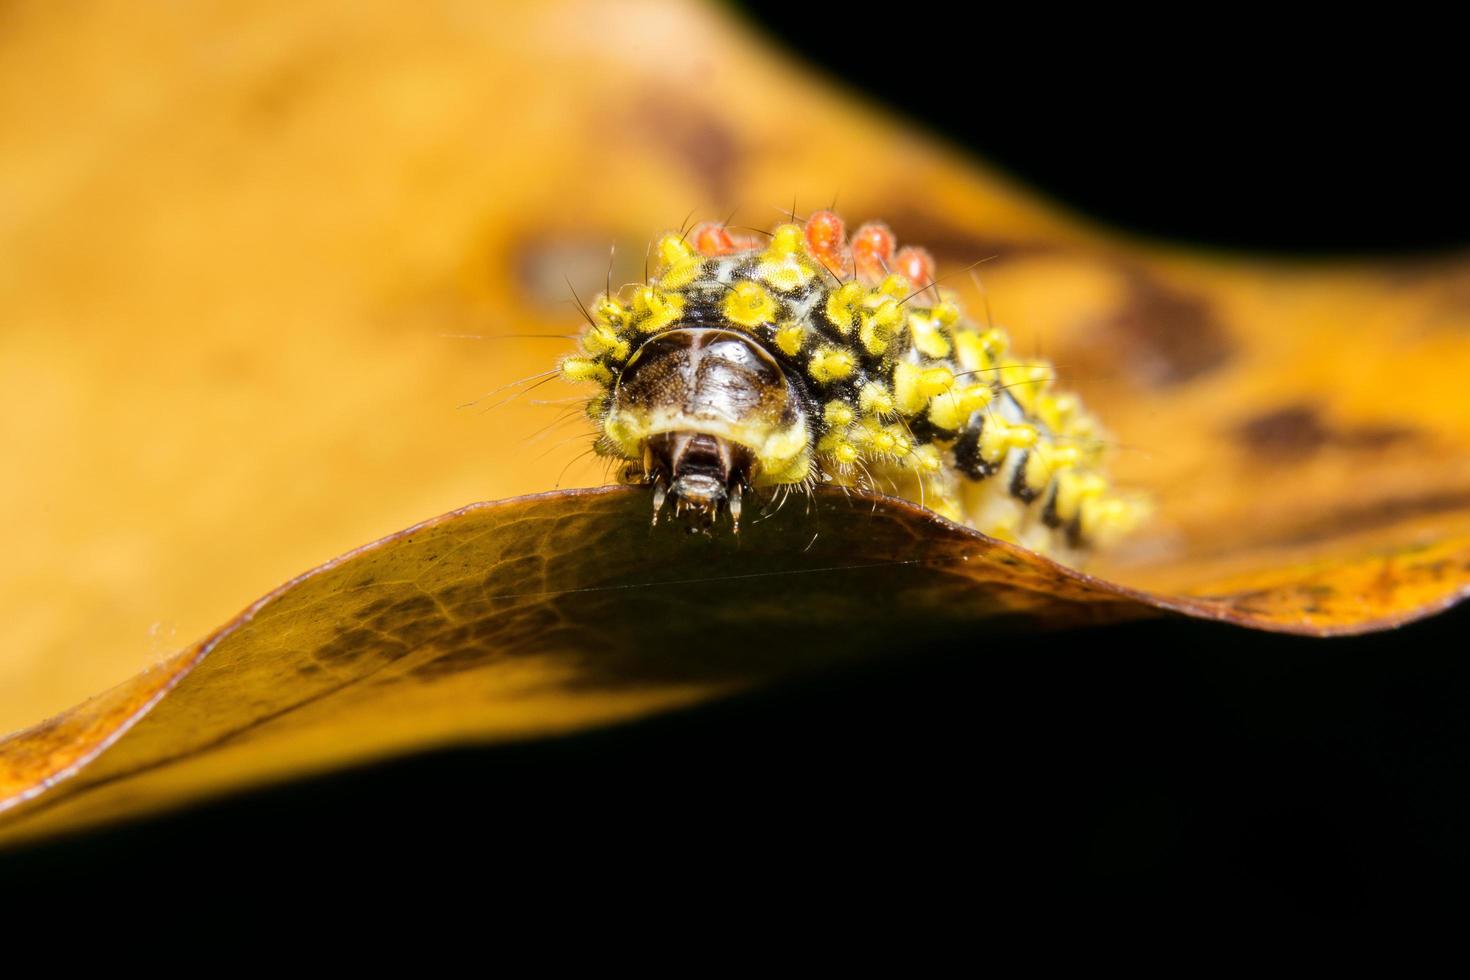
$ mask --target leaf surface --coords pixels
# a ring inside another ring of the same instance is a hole
[[[1150,596],[1098,579],[955,525],[901,500],[823,490],[807,505],[776,508],[736,536],[692,534],[682,527],[649,528],[647,494],[631,487],[562,492],[468,507],[390,536],[298,577],[255,604],[212,636],[154,670],[53,720],[0,743],[0,841],[50,833],[154,810],[202,796],[432,746],[561,733],[705,700],[798,670],[940,642],[983,650],[1033,632],[1175,612],[1275,630],[1316,631],[1325,627],[1295,613],[1305,588],[1326,623],[1357,580],[1343,565],[1318,578],[1207,598]],[[1351,596],[1353,603],[1392,599],[1394,589],[1423,589],[1436,561],[1431,553],[1396,556],[1406,572],[1390,590]]]

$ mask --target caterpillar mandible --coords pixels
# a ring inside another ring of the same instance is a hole
[[[1103,464],[1107,438],[1075,395],[1055,390],[1049,363],[1013,358],[1003,330],[975,325],[937,282],[933,258],[922,247],[902,247],[884,224],[870,221],[849,237],[839,216],[822,210],[803,222],[776,226],[767,242],[710,222],[663,236],[653,248],[654,269],[645,282],[598,296],[589,306],[579,352],[559,362],[565,381],[595,383],[599,390],[586,405],[599,454],[624,461],[623,480],[651,487],[654,523],[667,506],[707,530],[724,513],[738,532],[745,494],[756,488],[808,489],[825,482],[894,493],[983,532],[1065,560],[1107,544],[1137,525],[1143,504],[1112,489]]]

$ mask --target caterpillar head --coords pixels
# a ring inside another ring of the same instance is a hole
[[[601,419],[604,439],[617,454],[641,464],[630,475],[653,486],[655,519],[668,498],[678,514],[687,511],[709,522],[726,509],[738,528],[743,490],[757,483],[790,482],[804,478],[810,465],[807,418],[802,394],[775,359],[750,336],[720,327],[678,326],[649,337],[633,351],[611,387]]]

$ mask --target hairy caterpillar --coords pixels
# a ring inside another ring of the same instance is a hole
[[[765,242],[710,222],[664,236],[653,249],[656,265],[647,281],[594,299],[578,352],[559,363],[562,378],[599,386],[586,411],[597,429],[596,452],[626,461],[624,480],[651,486],[655,522],[667,503],[708,526],[726,511],[738,531],[745,492],[758,487],[808,488],[826,482],[897,493],[960,523],[1057,557],[1075,557],[1128,531],[1142,517],[1139,503],[1113,491],[1102,468],[1105,443],[1099,426],[1074,395],[1053,390],[1050,364],[1013,358],[1002,330],[972,324],[935,280],[933,259],[919,247],[900,248],[882,223],[864,224],[849,239],[838,215],[821,210],[802,223],[780,224]]]

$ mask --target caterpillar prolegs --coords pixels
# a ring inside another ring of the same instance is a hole
[[[726,513],[738,530],[744,496],[752,489],[783,486],[805,489],[824,483],[865,487],[909,498],[956,522],[1065,560],[1107,544],[1139,523],[1142,504],[1113,490],[1103,468],[1107,438],[1075,395],[1054,389],[1051,365],[1012,355],[1005,332],[967,319],[951,294],[936,284],[933,258],[922,248],[899,247],[885,224],[866,223],[849,238],[838,215],[822,210],[801,223],[781,224],[765,241],[710,222],[660,238],[653,250],[655,266],[647,281],[594,299],[578,353],[561,360],[561,376],[600,388],[587,405],[599,453],[626,461],[624,479],[651,487],[655,522],[666,507],[707,526]]]

